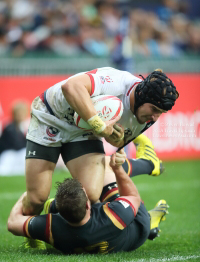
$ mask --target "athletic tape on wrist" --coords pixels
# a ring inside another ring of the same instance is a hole
[[[105,122],[102,121],[98,115],[95,115],[89,119],[88,119],[87,123],[88,121],[88,123],[96,133],[101,133],[106,127],[106,126]]]

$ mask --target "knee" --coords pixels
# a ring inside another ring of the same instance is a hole
[[[23,200],[23,211],[25,215],[37,215],[41,213],[42,212],[45,201],[48,199],[48,195],[36,194],[31,193],[27,194],[27,198]]]

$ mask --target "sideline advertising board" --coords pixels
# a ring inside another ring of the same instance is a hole
[[[152,141],[158,155],[163,160],[197,159],[200,158],[200,74],[169,74],[169,76],[173,81],[179,92],[180,96],[172,110],[166,114],[163,114],[155,124],[149,129],[145,133]],[[0,77],[0,133],[5,125],[10,121],[10,110],[13,103],[18,100],[25,100],[30,103],[37,96],[44,92],[48,88],[58,82],[67,78],[69,76],[34,76],[29,77]],[[135,148],[132,143],[126,147],[127,156],[130,158],[135,158]],[[107,154],[110,154],[116,150],[105,142],[105,149]]]

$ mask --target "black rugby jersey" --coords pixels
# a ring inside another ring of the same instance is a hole
[[[108,253],[113,252],[134,250],[144,243],[149,234],[150,226],[150,221],[149,216],[142,202],[136,216],[134,214],[134,206],[126,199],[119,197],[114,201],[106,203],[99,203],[92,205],[91,212],[91,216],[88,222],[82,226],[74,227],[68,224],[68,223],[59,213],[55,214],[50,214],[31,217],[24,223],[24,232],[28,238],[29,237],[42,240],[50,244],[59,250],[67,254],[80,253]]]

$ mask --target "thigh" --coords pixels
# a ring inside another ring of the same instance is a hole
[[[98,153],[90,153],[81,156],[72,160],[68,161],[66,165],[70,172],[73,178],[77,178],[82,184],[84,188],[85,188],[89,198],[91,201],[93,203],[99,200],[100,195],[102,191],[104,178],[105,166],[105,158],[104,154]]]
[[[105,159],[105,175],[104,182],[103,186],[105,186],[111,183],[112,183],[116,182],[116,178],[114,173],[111,167],[110,166],[110,158],[111,158],[110,156],[106,156]]]
[[[27,205],[32,207],[33,210],[44,203],[47,199],[49,195],[51,187],[52,181],[52,175],[55,167],[55,163],[50,162],[46,160],[40,159],[26,159],[26,181],[27,201],[28,201]]]

